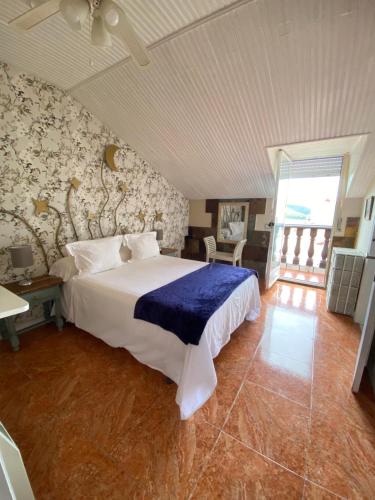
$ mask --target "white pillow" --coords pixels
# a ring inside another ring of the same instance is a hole
[[[80,275],[85,274],[93,274],[115,268],[123,264],[120,254],[120,249],[123,239],[123,235],[93,240],[79,241],[67,244],[66,248],[69,254],[74,257],[75,263]]]
[[[132,253],[131,259],[128,261],[130,262],[147,259],[148,258],[154,257],[160,254],[159,246],[156,239],[156,231],[151,232],[126,235],[126,242]]]
[[[78,273],[77,266],[76,268],[74,258],[71,256],[61,258],[54,263],[53,264],[50,269],[49,274],[55,276],[59,277],[65,282],[66,282]]]
[[[120,255],[123,262],[126,262],[130,260],[131,258],[131,251],[126,242],[124,238],[124,240],[120,249]]]

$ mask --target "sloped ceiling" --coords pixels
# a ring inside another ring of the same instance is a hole
[[[123,0],[123,4],[139,34],[150,47],[151,65],[141,70],[125,55],[122,45],[116,43],[112,50],[93,49],[87,42],[88,33],[70,33],[60,17],[56,15],[27,35],[15,35],[8,27],[0,25],[1,58],[66,88],[121,137],[134,147],[189,198],[244,197],[271,197],[274,191],[274,179],[266,150],[269,146],[370,132],[350,188],[350,196],[363,196],[375,174],[375,140],[372,133],[375,126],[375,2],[367,0],[261,0],[232,2],[215,0]],[[6,20],[26,9],[21,1],[1,3],[0,18]],[[93,67],[87,63],[91,57],[94,61]]]

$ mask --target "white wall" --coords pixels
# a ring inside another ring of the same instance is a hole
[[[364,217],[364,210],[366,198],[370,196],[375,196],[375,177],[373,181],[369,188],[365,197],[363,200],[362,205],[361,218],[359,231],[358,235],[356,248],[361,251],[367,253],[371,242],[372,232],[372,228],[374,227],[375,217],[375,209],[374,207],[371,220],[366,220]]]
[[[189,200],[189,225],[194,227],[212,227],[212,214],[205,212],[206,200]],[[266,205],[265,214],[257,214],[256,217],[255,230],[258,231],[271,230],[265,225],[271,220],[272,208],[272,198],[266,198]]]
[[[257,214],[256,217],[255,230],[258,231],[270,231],[270,228],[265,224],[268,224],[271,220],[272,212],[272,208],[273,198],[267,198],[266,200],[266,204],[265,213],[263,214]]]
[[[206,200],[189,200],[189,225],[195,227],[212,227],[212,213],[206,213],[205,206],[206,208]]]
[[[341,229],[334,228],[334,236],[344,236],[345,234],[346,223],[348,217],[361,217],[362,212],[363,198],[344,198],[341,214],[342,221],[341,224]]]
[[[354,320],[362,326],[363,326],[368,303],[370,290],[373,279],[375,269],[374,261],[368,259],[366,262],[362,277],[360,289],[358,297]],[[374,207],[371,220],[366,220],[364,217],[364,210],[366,198],[370,196],[375,196],[375,178],[373,182],[370,186],[364,199],[363,199],[360,225],[357,239],[356,248],[366,254],[369,249],[375,223],[375,209]]]

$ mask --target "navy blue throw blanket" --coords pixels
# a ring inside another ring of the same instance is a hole
[[[176,335],[186,344],[198,345],[206,324],[211,315],[219,308],[239,285],[252,275],[259,276],[255,270],[241,268],[223,264],[211,263],[172,282],[148,293],[139,298],[135,306],[134,317],[160,326]]]

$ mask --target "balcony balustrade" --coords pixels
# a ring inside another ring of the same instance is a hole
[[[308,268],[325,269],[327,264],[327,259],[329,246],[329,242],[332,230],[331,226],[295,225],[285,225],[283,242],[281,256],[281,262],[284,267],[304,266]]]

